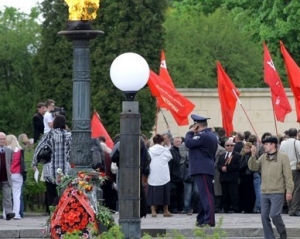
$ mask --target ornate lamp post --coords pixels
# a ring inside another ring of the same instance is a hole
[[[99,0],[87,0],[83,1],[71,0],[65,0],[69,7],[69,19],[66,30],[58,32],[58,35],[63,35],[69,40],[73,42],[73,94],[72,127],[72,144],[71,153],[72,163],[74,163],[77,170],[90,167],[92,163],[90,146],[91,142],[90,117],[90,61],[89,54],[90,56],[89,45],[90,41],[104,32],[97,30],[92,30],[91,25],[91,20],[95,19],[97,11],[99,7]]]
[[[126,239],[136,239],[141,238],[140,203],[140,118],[138,102],[134,100],[136,94],[140,89],[144,87],[148,80],[150,72],[149,67],[145,59],[136,53],[124,53],[116,58],[113,62],[110,69],[110,76],[114,85],[124,93],[125,99],[122,104],[122,110],[120,122],[120,164],[119,171],[120,175],[119,184],[119,224]]]

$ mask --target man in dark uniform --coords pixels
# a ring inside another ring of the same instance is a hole
[[[214,195],[213,187],[214,171],[214,165],[215,157],[218,146],[218,141],[216,135],[212,132],[210,128],[207,128],[207,118],[192,114],[191,117],[194,121],[194,124],[187,133],[185,137],[185,144],[187,148],[189,148],[189,160],[190,165],[189,170],[189,175],[193,177],[197,185],[199,193],[200,200],[199,205],[200,211],[198,212],[196,225],[201,227],[206,226],[215,227]]]

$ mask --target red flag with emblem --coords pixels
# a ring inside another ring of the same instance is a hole
[[[100,119],[100,117],[96,111],[94,111],[91,122],[91,137],[93,138],[97,138],[101,136],[104,136],[106,140],[106,145],[111,149],[113,148],[114,144],[111,138],[107,132]]]
[[[171,86],[174,88],[175,88],[173,81],[170,76],[168,71],[167,68],[165,56],[165,54],[163,50],[161,53],[161,62],[160,67],[159,76],[163,79]]]
[[[269,85],[271,93],[273,109],[277,120],[283,122],[284,122],[285,118],[286,115],[292,111],[290,104],[285,91],[283,85],[277,72],[266,44],[262,44],[264,45],[264,82]]]
[[[160,67],[159,76],[163,79],[171,86],[175,89],[175,87],[172,79],[169,74],[167,67],[165,55],[164,51],[162,49],[161,54],[161,62]],[[181,117],[173,112],[174,111],[170,111],[173,117],[177,123],[177,124],[181,126],[183,125],[187,125],[189,124],[188,117]],[[165,108],[164,104],[163,106],[162,104],[161,108]]]
[[[148,85],[151,92],[153,96],[157,98],[158,105],[160,106],[165,105],[164,109],[165,108],[169,110],[172,114],[178,125],[185,125],[189,123],[185,120],[195,107],[195,105],[175,90],[175,88],[170,85],[162,78],[152,71],[150,71],[150,76],[148,81]]]
[[[281,50],[284,60],[288,77],[291,90],[293,93],[295,101],[295,105],[297,117],[297,122],[299,122],[300,124],[300,70],[298,66],[287,51],[283,43],[280,40],[280,46]]]
[[[219,99],[221,107],[222,119],[222,124],[227,136],[230,136],[233,131],[234,131],[233,124],[233,115],[235,110],[237,99],[239,95],[239,91],[236,88],[233,83],[224,70],[221,65],[220,62],[217,62],[217,67],[218,87]]]

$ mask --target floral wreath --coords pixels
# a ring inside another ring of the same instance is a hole
[[[59,202],[51,216],[50,221],[50,228],[51,238],[56,239],[60,239],[69,234],[78,234],[79,238],[91,238],[92,234],[100,233],[97,224],[96,212],[101,208],[98,208],[97,201],[93,195],[95,189],[94,186],[98,183],[103,184],[107,177],[104,172],[94,171],[85,172],[79,171],[75,176],[65,175],[63,174],[61,169],[57,169],[59,184],[57,188],[64,191],[59,201]]]

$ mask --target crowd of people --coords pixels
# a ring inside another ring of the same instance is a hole
[[[33,143],[28,138],[26,134],[22,134],[17,137],[11,134],[7,135],[3,132],[0,132],[0,186],[2,189],[3,215],[3,218],[7,220],[16,219],[21,219],[24,215],[24,202],[22,193],[23,191],[24,183],[27,177],[27,170],[24,153],[24,149],[31,148]]]
[[[233,133],[231,137],[226,137],[224,129],[219,128],[217,132],[213,128],[209,128],[207,122],[208,118],[192,115],[194,123],[186,134],[185,138],[177,137],[172,138],[170,134],[156,135],[153,139],[153,145],[148,149],[151,157],[150,172],[148,180],[148,203],[151,207],[151,214],[155,218],[158,205],[163,205],[163,216],[172,216],[172,213],[184,213],[192,216],[193,210],[197,212],[196,225],[215,227],[215,213],[260,213],[265,237],[267,239],[275,239],[272,227],[271,219],[279,234],[281,239],[287,239],[286,228],[281,216],[284,211],[292,217],[300,216],[300,163],[299,159],[300,151],[299,131],[294,128],[285,131],[283,136],[274,136],[269,132],[265,132],[260,139],[249,131]],[[191,200],[191,192],[195,193],[197,200]],[[170,213],[166,211],[168,204]],[[183,172],[188,167],[188,173]],[[156,191],[152,190],[159,185]],[[156,183],[161,179],[160,185]],[[151,177],[153,173],[155,180]],[[169,170],[169,173],[164,172]]]
[[[275,239],[270,222],[270,217],[282,239],[287,238],[284,224],[280,215],[284,209],[284,202],[287,201],[288,215],[293,216],[300,216],[300,165],[299,156],[300,150],[299,131],[294,128],[285,131],[283,137],[273,136],[270,132],[265,132],[260,139],[248,131],[233,133],[231,137],[226,137],[224,129],[220,128],[216,131],[212,128],[208,127],[207,118],[196,115],[191,115],[194,122],[187,131],[185,137],[178,136],[173,137],[170,130],[166,133],[154,135],[151,141],[143,134],[140,141],[141,185],[141,218],[150,213],[153,218],[161,211],[164,217],[172,217],[174,213],[181,213],[190,216],[197,212],[196,225],[215,227],[215,213],[261,213],[262,222],[266,238]],[[47,207],[57,204],[58,195],[56,189],[59,180],[57,172],[59,167],[64,175],[70,171],[72,135],[66,124],[66,120],[63,114],[55,112],[55,100],[48,100],[44,103],[38,103],[37,112],[33,118],[34,139],[29,140],[26,134],[22,134],[18,137],[0,132],[0,183],[3,195],[3,211],[5,220],[20,219],[24,216],[24,205],[22,197],[22,190],[27,172],[24,157],[24,149],[37,144],[31,165],[36,171],[39,161],[38,155],[46,146],[51,148],[51,160],[43,165],[42,178],[46,185]],[[119,177],[118,173],[120,154],[119,148],[121,136],[117,135],[114,140],[114,148],[110,149],[105,143],[106,139],[102,136],[91,140],[92,162],[92,168],[105,172],[108,177],[107,182],[102,185],[104,205],[118,212],[118,187]]]

